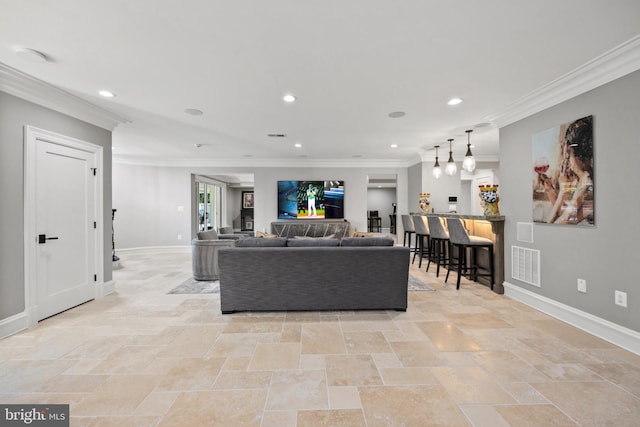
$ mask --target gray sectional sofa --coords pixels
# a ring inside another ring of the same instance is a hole
[[[409,247],[393,246],[393,240],[384,238],[303,239],[291,238],[245,238],[237,241],[234,248],[221,248],[218,255],[220,282],[221,309],[224,314],[240,311],[337,310],[388,309],[406,311],[409,268]]]

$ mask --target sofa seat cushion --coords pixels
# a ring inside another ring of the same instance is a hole
[[[287,238],[282,237],[270,238],[251,237],[247,237],[235,241],[235,246],[238,247],[285,247],[287,244]]]
[[[358,247],[367,246],[394,246],[394,241],[392,238],[384,237],[346,237],[341,239],[341,246],[360,246]]]
[[[287,246],[290,247],[336,247],[340,246],[340,240],[333,238],[288,238],[287,241]]]

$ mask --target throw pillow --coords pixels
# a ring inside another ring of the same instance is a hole
[[[353,237],[372,237],[374,236],[373,233],[367,232],[354,231],[352,238]]]
[[[255,237],[266,238],[276,238],[279,237],[275,234],[271,234],[258,231],[255,232]]]
[[[233,227],[220,227],[218,231],[219,231],[219,234],[233,234]]]

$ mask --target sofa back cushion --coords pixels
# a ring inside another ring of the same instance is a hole
[[[246,237],[235,241],[235,246],[238,247],[285,247],[287,243],[287,238],[282,237],[270,238]]]
[[[217,230],[212,229],[211,230],[203,231],[197,233],[197,236],[199,240],[216,240],[218,239],[218,235],[216,231]]]
[[[287,246],[290,247],[335,247],[340,246],[340,240],[333,238],[287,238]]]
[[[346,237],[341,239],[341,246],[394,246],[394,241],[392,238],[384,237]]]

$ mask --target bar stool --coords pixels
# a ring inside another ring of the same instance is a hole
[[[412,264],[414,263],[416,255],[420,254],[419,264],[419,268],[421,268],[422,258],[424,257],[425,247],[425,238],[427,242],[427,255],[429,258],[431,251],[431,242],[429,236],[429,228],[427,222],[426,217],[422,215],[415,215],[411,217],[414,225],[416,236],[416,249],[412,260]]]
[[[490,276],[490,286],[493,291],[494,283],[494,269],[493,242],[489,239],[481,237],[469,235],[461,219],[457,218],[447,218],[447,223],[450,237],[449,252],[449,269],[446,276],[445,281],[447,281],[452,265],[454,247],[458,248],[457,269],[457,280],[456,289],[460,288],[460,279],[463,272],[469,271],[470,278],[475,281],[477,276]],[[489,251],[490,272],[481,274],[477,272],[479,269],[476,263],[476,249],[480,247],[486,247]],[[471,248],[471,257],[469,266],[466,265],[467,262],[466,257],[467,248]]]
[[[445,228],[440,217],[431,215],[427,217],[429,227],[431,243],[431,249],[433,253],[433,258],[437,265],[436,274],[438,278],[441,265],[445,266],[448,264],[449,260],[447,253],[447,249],[449,242],[449,233]],[[427,272],[431,262],[431,256],[427,265]]]
[[[409,247],[411,250],[411,240],[412,236],[415,232],[413,221],[410,215],[401,215],[402,222],[404,231],[403,246],[406,246],[407,236],[409,241]]]
[[[373,231],[380,232],[381,230],[381,217],[379,217],[379,214],[377,210],[370,210],[368,214],[368,231],[371,232],[375,232]]]

